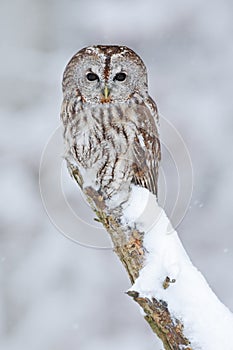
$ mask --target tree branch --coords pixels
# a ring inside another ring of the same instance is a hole
[[[96,191],[93,188],[89,187],[84,190],[84,192],[92,208],[95,212],[99,220],[104,226],[110,235],[114,246],[114,250],[127,270],[131,283],[133,284],[139,276],[139,273],[143,266],[145,261],[146,250],[143,244],[144,233],[134,228],[133,230],[130,226],[121,227],[120,220],[123,214],[120,207],[116,210],[110,210],[106,204]],[[128,291],[127,294],[135,300],[142,308],[146,314],[145,319],[148,322],[152,329],[162,341],[166,350],[177,350],[182,349],[191,350],[190,343],[183,333],[183,324],[178,320],[171,317],[167,304],[164,300],[158,300],[154,297],[150,300],[144,297],[140,297],[138,291]]]
[[[130,195],[132,199],[128,208],[124,203],[115,207],[102,197],[96,190],[91,187],[82,188],[82,184],[76,173],[72,172],[73,176],[79,184],[89,203],[96,214],[98,219],[104,226],[110,235],[114,246],[114,250],[125,267],[133,287],[126,293],[138,303],[145,313],[144,317],[152,329],[161,340],[165,350],[217,350],[225,348],[233,350],[233,344],[230,348],[228,338],[233,328],[233,317],[229,310],[218,300],[199,271],[193,266],[169,220],[163,210],[158,206],[156,197],[147,190],[136,186],[132,186]],[[139,217],[137,212],[134,220],[132,215],[136,208],[142,205],[139,192],[148,197],[148,205],[143,209],[143,213],[149,213]],[[218,323],[221,318],[221,327]],[[149,220],[153,215],[153,221]]]

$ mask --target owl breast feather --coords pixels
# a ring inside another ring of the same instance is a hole
[[[153,138],[148,138],[148,131],[155,129],[153,118],[148,118],[148,108],[146,113],[138,104],[119,103],[97,104],[83,106],[83,108],[77,109],[72,116],[72,122],[66,124],[65,137],[68,145],[67,149],[68,153],[66,158],[76,166],[77,166],[83,178],[83,186],[91,186],[109,197],[110,192],[113,194],[122,190],[127,190],[133,180],[143,186],[149,188],[150,185],[147,180],[147,176],[149,176],[148,165],[146,162],[152,143]]]
[[[135,120],[131,121],[128,116],[127,106],[122,104],[118,105],[106,104],[100,105],[86,106],[75,113],[72,118],[72,130],[67,131],[69,147],[69,158],[72,157],[72,163],[76,162],[83,177],[84,183],[92,184],[99,188],[109,186],[114,182],[119,184],[115,187],[118,187],[122,181],[128,181],[131,175],[130,164],[132,161],[132,148],[136,131],[136,127]],[[137,117],[131,112],[131,118],[136,119]]]

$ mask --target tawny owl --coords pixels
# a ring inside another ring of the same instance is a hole
[[[73,56],[65,69],[63,80],[63,91],[64,97],[61,116],[64,125],[65,157],[70,171],[82,187],[91,186],[106,200],[124,193],[126,198],[132,184],[144,187],[153,193],[157,195],[158,166],[160,158],[160,145],[157,127],[157,110],[155,102],[148,96],[147,74],[145,65],[139,56],[132,50],[124,46],[103,46],[99,45],[85,48],[81,50]]]

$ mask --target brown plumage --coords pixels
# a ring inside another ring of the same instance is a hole
[[[64,125],[65,155],[69,169],[72,174],[78,174],[78,182],[83,187],[91,186],[96,190],[106,199],[111,199],[114,197],[127,198],[130,191],[130,187],[132,183],[146,188],[153,193],[157,195],[158,168],[160,157],[160,145],[157,127],[158,114],[155,102],[149,97],[147,89],[147,75],[145,66],[141,59],[129,48],[121,46],[91,46],[83,49],[73,56],[65,70],[63,80],[63,91],[64,97],[62,108],[61,117]]]

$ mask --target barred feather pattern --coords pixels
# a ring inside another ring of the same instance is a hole
[[[160,159],[160,145],[157,127],[158,116],[156,104],[148,95],[147,77],[146,68],[140,57],[132,50],[124,46],[109,46],[97,45],[82,49],[73,56],[65,68],[63,79],[63,90],[64,98],[62,106],[61,117],[64,127],[65,155],[70,173],[74,175],[80,186],[94,188],[106,200],[125,194],[125,201],[129,197],[132,183],[146,188],[153,193],[157,195],[158,168]]]
[[[158,165],[160,158],[160,145],[156,123],[154,116],[157,112],[156,107],[149,98],[145,103],[142,98],[135,96],[123,103],[115,103],[93,104],[82,102],[81,98],[75,98],[68,100],[64,100],[61,114],[64,127],[64,137],[66,145],[65,157],[69,166],[73,168],[77,168],[82,177],[84,186],[92,186],[106,199],[122,191],[129,193],[131,182],[149,189],[152,193],[157,194]]]

